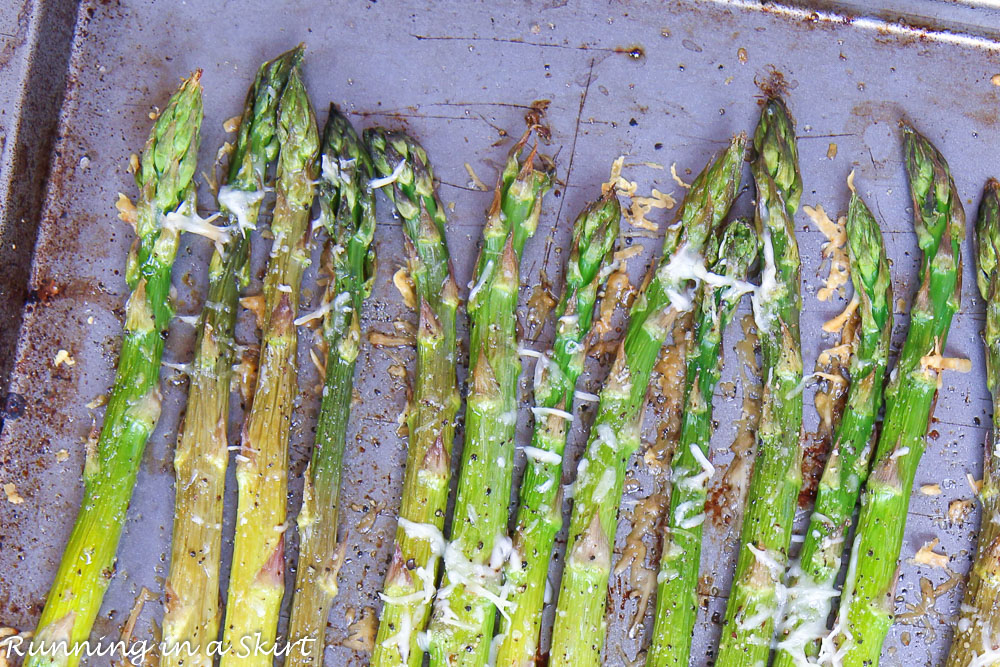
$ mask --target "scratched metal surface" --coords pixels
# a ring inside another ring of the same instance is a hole
[[[36,619],[79,502],[85,437],[102,411],[85,405],[109,389],[126,293],[121,270],[132,235],[114,216],[115,193],[135,190],[123,166],[144,141],[153,105],[162,105],[182,75],[204,67],[205,103],[202,162],[206,171],[258,63],[302,40],[309,44],[306,79],[321,121],[331,100],[351,112],[358,127],[381,123],[408,128],[425,145],[437,169],[444,201],[454,203],[448,236],[461,285],[468,281],[489,194],[469,187],[466,161],[490,184],[510,141],[497,145],[501,130],[517,135],[528,103],[550,98],[549,120],[561,184],[543,206],[539,235],[526,249],[524,302],[544,267],[559,286],[561,254],[545,252],[547,236],[556,249],[567,241],[572,216],[596,194],[614,156],[625,154],[629,163],[677,164],[680,175],[696,172],[733,132],[752,129],[757,117],[758,85],[774,68],[789,82],[788,101],[798,123],[806,203],[842,213],[847,202],[846,176],[851,169],[887,234],[897,297],[911,301],[917,260],[896,121],[907,116],[948,155],[971,220],[984,179],[994,174],[998,91],[989,79],[1000,70],[1000,46],[980,37],[910,29],[903,25],[745,3],[629,1],[618,3],[515,2],[508,7],[446,0],[406,3],[344,2],[323,12],[304,2],[189,2],[84,2],[79,11],[68,70],[68,83],[28,286],[32,290],[15,354],[10,390],[24,398],[24,414],[8,414],[0,440],[0,482],[13,482],[25,502],[15,505],[0,497],[0,624],[29,630]],[[365,344],[359,362],[359,390],[345,463],[341,527],[351,527],[350,546],[328,632],[327,665],[367,664],[367,653],[348,648],[349,617],[373,613],[386,566],[402,478],[405,441],[395,433],[406,390],[386,373],[393,355]],[[990,405],[984,386],[979,338],[983,306],[975,292],[967,250],[963,302],[947,351],[973,359],[974,373],[945,376],[932,435],[916,483],[940,482],[942,496],[914,495],[907,526],[897,610],[919,603],[922,576],[938,586],[950,575],[909,562],[917,549],[936,535],[954,573],[966,571],[978,516],[954,526],[945,520],[949,501],[971,497],[965,473],[978,477]],[[172,507],[171,451],[184,399],[183,384],[168,382],[163,417],[147,449],[111,585],[95,633],[116,637],[142,586],[159,596],[166,571]],[[955,587],[930,610],[893,628],[883,658],[886,665],[939,665],[948,644],[960,587]],[[377,283],[363,319],[364,330],[389,331],[397,318],[411,319],[389,279],[403,260],[400,227],[380,200]],[[694,664],[710,664],[733,565],[732,540],[724,527],[709,526],[703,565],[715,586],[696,628]],[[844,306],[816,300],[822,238],[801,213],[797,219],[803,262],[805,365],[811,367],[824,342],[818,326]],[[624,632],[636,609],[623,576],[613,581],[605,664],[632,664],[648,639]],[[300,351],[302,393],[295,421],[290,512],[294,517],[318,399],[305,344]],[[175,275],[179,313],[195,313],[205,292],[206,242],[186,238]],[[713,459],[723,468],[739,412],[737,397],[717,396]],[[625,172],[640,188],[683,194],[665,171],[632,165]],[[626,227],[627,242],[644,246],[630,268],[636,280],[660,245]],[[641,464],[633,462],[625,509],[654,488]],[[191,333],[180,325],[170,331],[167,359],[188,360]],[[163,615],[160,597],[141,614],[136,636],[149,636]],[[736,378],[735,327],[726,335],[726,381]],[[580,455],[582,419],[575,424],[568,462]],[[595,366],[584,388],[597,392],[604,372]],[[53,365],[58,349],[68,350],[76,365]],[[897,314],[896,344],[905,333],[905,308]],[[519,427],[526,443],[529,411],[522,408]],[[369,531],[362,520],[371,508],[380,508]],[[235,441],[241,412],[236,405],[230,429]],[[623,510],[617,552],[629,527]],[[751,195],[744,194],[735,208],[747,213]],[[817,423],[807,400],[806,428]],[[830,142],[839,146],[835,159],[826,158]],[[227,503],[227,536],[235,506]],[[410,363],[410,353],[389,351]]]

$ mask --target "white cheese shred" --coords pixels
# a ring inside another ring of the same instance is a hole
[[[369,186],[373,189],[377,189],[385,186],[394,183],[402,172],[406,165],[406,160],[401,160],[396,166],[391,174],[385,177],[376,178],[369,181]]]
[[[531,460],[554,465],[561,464],[562,458],[559,454],[531,446],[524,446],[523,450],[527,457]]]
[[[535,417],[542,417],[555,416],[563,419],[569,422],[574,422],[574,416],[569,412],[555,408],[537,407],[532,407],[531,410]]]

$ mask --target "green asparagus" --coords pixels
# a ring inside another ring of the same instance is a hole
[[[573,493],[574,502],[554,628],[549,662],[553,665],[599,665],[605,634],[605,611],[612,547],[627,461],[638,447],[641,416],[653,367],[676,315],[693,307],[693,282],[706,274],[705,263],[712,264],[710,238],[726,215],[737,192],[747,137],[742,134],[735,136],[727,149],[698,174],[678,212],[677,221],[667,228],[661,260],[649,273],[640,293],[631,306],[629,324],[600,397],[586,452],[579,465]]]
[[[986,380],[994,401],[993,432],[987,442],[984,453],[984,480],[979,496],[983,506],[981,525],[975,559],[969,572],[964,601],[947,662],[947,667],[969,667],[973,665],[1000,664],[1000,446],[997,439],[1000,428],[1000,264],[1000,183],[991,178],[986,184],[976,226],[977,285],[986,305],[986,319],[984,335],[986,354]]]
[[[504,568],[505,584],[511,595],[511,608],[501,621],[499,646],[494,664],[520,667],[533,664],[538,646],[547,575],[556,536],[562,524],[562,495],[561,491],[562,459],[569,428],[576,384],[583,370],[587,352],[586,339],[591,328],[597,294],[606,280],[619,230],[621,208],[615,191],[612,187],[602,198],[586,207],[576,219],[567,263],[564,291],[555,309],[556,337],[550,350],[537,359],[535,375],[534,429],[531,446],[524,449],[528,459],[520,489],[520,504],[515,528],[512,533],[513,547],[512,556]]]
[[[706,282],[701,285],[695,316],[695,340],[686,364],[684,405],[680,434],[670,476],[672,483],[658,577],[655,624],[646,662],[648,666],[688,665],[692,633],[696,614],[696,595],[707,487],[713,469],[709,461],[712,430],[712,400],[721,372],[722,360],[721,349],[722,337],[744,292],[733,288],[732,284]],[[759,241],[754,230],[746,221],[738,220],[729,225],[721,235],[714,273],[723,275],[730,281],[742,281],[759,254]]]
[[[954,313],[959,309],[961,284],[961,245],[965,236],[965,214],[946,161],[931,143],[908,125],[904,125],[905,162],[910,181],[917,241],[922,254],[919,277],[921,286],[912,305],[909,332],[885,392],[885,415],[872,470],[862,495],[860,512],[834,638],[844,666],[877,665],[884,640],[893,619],[895,585],[910,493],[943,370],[942,354]]]
[[[763,241],[761,284],[753,298],[755,319],[760,333],[764,386],[758,435],[758,448],[751,477],[741,533],[736,570],[723,626],[717,664],[755,666],[767,662],[779,603],[777,592],[784,572],[801,479],[802,369],[799,324],[801,306],[798,247],[794,232],[794,217],[802,190],[793,120],[781,99],[773,98],[766,101],[753,141],[756,156],[751,166],[757,189],[756,225]]]
[[[302,273],[309,262],[309,211],[314,197],[319,141],[314,115],[296,62],[278,104],[277,134],[280,147],[277,158],[276,199],[271,227],[273,242],[263,288],[263,310],[259,313],[262,332],[259,373],[252,405],[244,427],[237,464],[238,500],[235,539],[230,576],[221,665],[271,665],[280,604],[284,589],[284,533],[286,526],[288,443],[293,403],[296,393],[296,371],[297,333],[293,322],[298,308]]]
[[[175,505],[170,570],[165,586],[165,613],[163,621],[164,650],[161,656],[162,667],[209,667],[213,662],[207,646],[219,636],[219,579],[225,475],[229,456],[227,430],[232,369],[236,355],[233,335],[239,291],[246,285],[251,230],[255,227],[263,197],[267,167],[277,154],[275,131],[277,103],[292,67],[301,57],[301,46],[261,66],[248,94],[226,180],[218,196],[231,235],[224,248],[213,253],[209,269],[210,283],[205,305],[197,323],[195,357],[190,370],[190,387],[184,424],[175,451]]]
[[[820,638],[827,635],[826,621],[830,613],[832,600],[837,594],[834,584],[840,570],[844,546],[860,491],[868,476],[875,420],[881,408],[892,327],[892,291],[890,274],[879,225],[859,195],[855,193],[851,199],[846,226],[851,274],[860,322],[850,364],[850,383],[846,406],[819,484],[813,512],[798,559],[789,567],[785,613],[778,632],[779,642],[774,667],[793,667],[818,654]]]
[[[403,222],[409,274],[419,299],[416,372],[407,425],[410,440],[392,563],[388,572],[382,596],[384,604],[371,662],[372,667],[421,666],[424,652],[417,643],[418,634],[426,628],[437,583],[450,476],[455,420],[460,403],[456,374],[456,312],[460,301],[445,237],[446,221],[445,209],[436,192],[432,170],[424,149],[405,133],[374,129],[364,133],[378,172],[394,182],[387,192]]]
[[[518,380],[521,366],[518,353],[516,312],[520,282],[519,263],[525,242],[537,229],[542,199],[552,182],[552,164],[538,155],[534,146],[524,157],[523,152],[532,132],[530,128],[511,150],[499,180],[487,219],[468,303],[470,322],[470,375],[461,470],[458,484],[451,537],[444,554],[445,570],[428,631],[431,666],[486,665],[498,606],[505,614],[507,603],[501,594],[500,577],[504,555],[513,466]]]
[[[180,234],[175,219],[195,216],[195,175],[202,113],[201,71],[184,81],[155,121],[135,175],[140,195],[132,220],[138,237],[128,256],[125,279],[131,292],[126,308],[122,349],[101,432],[95,450],[88,453],[83,473],[84,495],[77,518],[38,623],[33,642],[35,653],[25,659],[26,667],[73,667],[79,663],[81,642],[87,640],[114,571],[115,556],[145,445],[160,416],[161,399],[159,375],[166,331],[173,314],[170,302],[171,273]]]
[[[288,634],[290,649],[285,665],[322,667],[325,630],[337,586],[339,564],[337,532],[341,466],[352,399],[354,371],[360,345],[360,313],[363,302],[371,293],[376,257],[372,244],[376,223],[373,191],[369,184],[373,173],[367,150],[347,118],[331,105],[323,139],[319,193],[323,223],[329,233],[322,264],[328,280],[324,298],[323,340],[327,350],[324,383],[312,455],[304,477],[303,504],[297,519],[299,534],[299,557]]]

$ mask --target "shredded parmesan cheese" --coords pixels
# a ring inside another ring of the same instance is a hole
[[[566,411],[554,408],[536,407],[532,407],[531,409],[533,416],[538,417],[556,416],[561,418],[571,423],[574,419],[572,414]]]
[[[368,336],[370,344],[377,347],[406,347],[415,345],[415,338],[410,335],[397,335],[387,334],[376,331],[371,331]]]
[[[658,225],[646,219],[646,215],[654,209],[673,209],[676,205],[676,200],[670,195],[653,188],[649,197],[634,195],[629,208],[625,211],[625,216],[629,223],[635,227],[652,231],[658,231]]]
[[[852,352],[852,343],[844,343],[833,347],[825,349],[819,354],[817,365],[825,367],[830,366],[834,360],[845,366],[849,363]]]
[[[847,241],[846,228],[846,217],[841,216],[836,222],[830,219],[820,204],[815,207],[804,206],[803,210],[828,240],[822,246],[822,258],[830,260],[830,270],[825,282],[825,286],[817,292],[817,298],[821,301],[827,301],[849,280],[849,260],[845,249]]]
[[[377,628],[377,615],[373,607],[365,607],[362,611],[360,617],[348,626],[348,634],[342,645],[353,650],[371,652],[374,646]]]
[[[104,406],[107,402],[107,394],[100,394],[92,400],[85,405],[85,407],[92,410]]]
[[[127,660],[129,657],[125,651],[125,647],[130,644],[134,629],[145,603],[156,598],[144,585],[135,600],[131,610],[124,626],[120,637],[121,641],[121,654],[123,659]]]
[[[934,538],[920,548],[914,558],[914,562],[932,567],[941,568],[947,568],[949,560],[947,555],[936,553],[933,550],[939,545],[939,538]]]
[[[3,488],[8,502],[15,505],[24,504],[24,499],[20,496],[14,483],[4,483]]]
[[[559,465],[562,461],[562,457],[556,453],[530,446],[526,446],[522,448],[528,459],[553,465]]]
[[[118,199],[115,205],[118,212],[118,218],[127,223],[135,229],[138,218],[138,210],[134,203],[124,194],[118,192]]]
[[[75,366],[76,361],[69,353],[66,349],[59,349],[53,362],[54,366],[58,367],[64,363],[70,367]]]
[[[494,261],[490,259],[483,268],[482,272],[477,283],[470,285],[470,291],[467,303],[472,304],[479,292],[490,278],[492,274],[494,266]]]
[[[593,492],[592,501],[597,504],[601,504],[605,499],[614,486],[615,480],[615,470],[612,468],[605,470]]]
[[[969,485],[975,495],[977,496],[980,494],[983,484],[983,480],[976,480],[971,474],[967,473],[966,478]]]
[[[406,165],[406,160],[401,160],[396,166],[393,171],[389,176],[373,179],[369,181],[369,186],[373,189],[377,189],[385,186],[394,183],[402,172]]]
[[[948,520],[960,526],[973,508],[973,501],[966,499],[956,499],[949,504],[948,511]]]
[[[393,275],[393,283],[399,292],[405,305],[412,310],[416,310],[417,306],[417,302],[414,285],[409,275],[407,268],[405,266],[399,268]]]
[[[612,166],[609,180],[601,185],[602,194],[606,194],[613,188],[617,189],[618,193],[622,195],[630,198],[634,196],[638,187],[637,183],[622,178],[621,171],[624,164],[624,156],[619,156],[612,164]]]
[[[673,180],[681,187],[686,189],[690,189],[691,185],[680,178],[677,173],[676,168],[676,163],[672,163],[670,169],[670,173]]]
[[[470,178],[468,186],[480,191],[489,191],[489,187],[478,177],[470,163],[466,162],[464,166]]]
[[[640,245],[634,245],[633,246],[629,246],[615,252],[613,256],[612,264],[621,266],[625,264],[629,259],[642,253],[643,249]]]
[[[940,353],[936,352],[930,355],[926,355],[921,358],[921,367],[924,369],[931,369],[936,371],[953,370],[964,373],[969,373],[972,369],[971,361],[968,359],[943,357]]]
[[[398,526],[403,529],[404,533],[408,536],[414,539],[422,539],[428,542],[431,552],[435,557],[443,555],[447,544],[440,530],[432,524],[412,522],[402,517],[398,521]]]
[[[241,116],[238,115],[225,120],[222,126],[225,133],[235,133],[240,128],[241,122]]]
[[[225,226],[218,226],[209,224],[219,216],[218,212],[206,218],[201,218],[196,212],[192,211],[188,214],[182,213],[178,210],[167,213],[163,219],[162,225],[164,229],[170,229],[180,232],[187,232],[202,236],[217,244],[224,244],[230,237],[230,229]]]

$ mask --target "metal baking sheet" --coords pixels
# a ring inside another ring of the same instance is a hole
[[[668,167],[627,166],[625,174],[645,193],[654,188],[683,195],[667,170],[674,163],[683,178],[698,170],[732,133],[754,128],[760,82],[776,70],[788,81],[788,102],[798,122],[806,205],[821,204],[832,214],[846,210],[850,170],[884,227],[897,296],[910,303],[918,260],[896,122],[905,117],[935,141],[950,161],[971,221],[984,180],[996,171],[999,45],[992,41],[997,12],[984,4],[921,0],[858,17],[859,3],[660,2],[633,0],[612,3],[523,0],[503,6],[450,0],[317,3],[86,1],[77,8],[62,103],[19,119],[21,124],[48,121],[55,128],[51,167],[34,218],[29,207],[22,223],[37,239],[29,274],[12,270],[28,296],[16,345],[0,447],[0,483],[15,483],[22,505],[0,498],[0,625],[33,628],[80,500],[85,438],[102,410],[86,406],[110,387],[126,293],[122,270],[132,234],[114,216],[116,192],[133,193],[126,158],[143,145],[153,107],[164,103],[182,75],[203,67],[205,92],[202,168],[207,171],[224,136],[221,123],[236,114],[257,64],[303,40],[309,45],[305,78],[321,121],[331,100],[349,112],[359,128],[377,123],[406,128],[426,146],[441,181],[441,197],[453,205],[448,236],[461,285],[467,282],[490,194],[471,187],[465,163],[490,184],[530,102],[546,98],[560,185],[545,201],[538,235],[526,249],[524,303],[544,268],[559,286],[562,255],[545,250],[549,236],[555,249],[567,242],[572,217],[599,189],[615,156]],[[386,373],[394,355],[410,364],[410,353],[363,345],[357,381],[362,400],[354,409],[343,482],[342,527],[350,527],[350,546],[328,631],[327,665],[366,665],[368,654],[350,648],[351,620],[374,612],[390,551],[406,444],[396,432],[406,390]],[[917,483],[940,482],[943,495],[912,497],[896,611],[921,604],[921,578],[938,586],[967,570],[978,514],[957,525],[946,521],[948,502],[972,497],[965,474],[978,475],[991,406],[984,384],[979,333],[983,318],[967,248],[962,310],[955,319],[948,354],[970,358],[976,371],[946,376]],[[115,638],[143,586],[157,596],[140,614],[135,637],[150,637],[161,617],[172,512],[172,448],[186,391],[166,370],[164,413],[146,451],[112,583],[94,632]],[[895,624],[882,657],[885,665],[937,665],[947,650],[960,584],[909,620]],[[395,319],[411,319],[389,279],[404,259],[399,224],[380,200],[377,283],[362,320],[365,331],[390,331]],[[734,559],[732,533],[711,525],[702,561],[715,586],[696,627],[694,664],[711,664]],[[802,214],[797,218],[803,263],[803,347],[807,369],[825,345],[819,326],[844,305],[817,301],[823,237]],[[43,36],[12,44],[19,25],[55,8],[72,13],[74,4],[22,1],[20,11],[0,10],[8,63],[0,64],[0,75],[22,87],[40,50],[57,47]],[[625,632],[635,610],[624,574],[612,581],[606,665],[631,665],[648,639]],[[296,512],[317,401],[305,343],[300,351],[301,396],[293,433],[290,512]],[[196,313],[205,292],[206,242],[185,238],[175,275],[179,313]],[[714,460],[724,465],[741,405],[737,397],[717,396]],[[654,487],[639,461],[629,469],[636,482],[624,501],[617,553],[628,530],[628,509]],[[950,557],[949,571],[914,565],[909,559],[934,536]],[[179,324],[171,329],[166,358],[179,363],[189,359],[191,332]],[[660,245],[626,227],[628,241],[645,249],[630,265],[638,278]],[[4,84],[4,132],[13,134],[20,93]],[[736,378],[735,327],[727,333],[725,382]],[[9,140],[4,151],[5,183],[18,180]],[[236,484],[230,472],[226,530],[231,536]],[[584,418],[572,432],[569,462],[579,457]],[[596,364],[584,387],[596,392],[604,373]],[[907,307],[897,311],[895,342],[905,334]],[[58,350],[67,349],[76,365],[54,364]],[[518,426],[526,443],[530,425],[524,408]],[[318,301],[311,274],[305,308]],[[752,196],[745,192],[735,208],[748,213]],[[236,405],[230,427],[234,437],[242,414]],[[807,400],[806,429],[818,421]],[[552,334],[547,330],[531,346],[542,347]],[[18,222],[6,216],[4,238]],[[18,199],[5,193],[5,210]],[[201,208],[214,206],[206,191]]]

